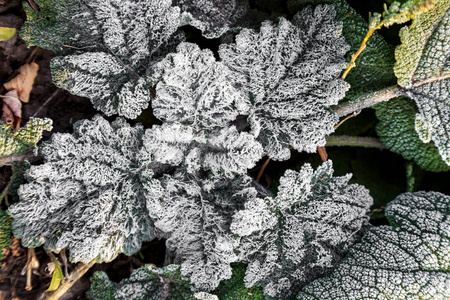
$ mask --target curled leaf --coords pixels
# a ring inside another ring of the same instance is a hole
[[[19,128],[22,115],[22,105],[19,99],[18,94],[16,90],[11,90],[6,95],[2,96],[3,102],[3,111],[1,119],[3,121],[7,124],[12,126],[15,131]]]
[[[26,64],[21,66],[19,70],[20,74],[8,82],[4,84],[5,88],[9,91],[13,90],[17,90],[19,98],[22,102],[29,103],[29,96],[33,86],[35,78],[36,78],[39,67],[36,63],[32,62],[31,64]]]

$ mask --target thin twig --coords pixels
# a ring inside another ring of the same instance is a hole
[[[33,162],[38,160],[42,157],[38,156],[35,156],[32,152],[29,153],[17,155],[14,155],[2,157],[0,157],[0,166],[11,164],[13,162],[17,162],[27,160],[30,162]]]
[[[358,114],[362,111],[360,110],[358,111],[352,113],[354,114],[351,114],[346,117],[342,120],[336,125],[334,127],[335,130],[340,126],[346,121],[351,118],[356,117],[354,116],[360,115]]]
[[[378,103],[390,100],[391,99],[403,95],[403,91],[401,87],[397,85],[395,85],[379,91],[377,91],[363,95],[352,101],[350,101],[334,107],[333,110],[339,117],[347,116],[347,115],[361,110],[365,108],[370,107]]]
[[[14,168],[12,168],[13,172],[13,174],[12,174],[10,179],[7,185],[2,192],[0,196],[0,204],[2,203],[3,199],[7,200],[6,197],[13,182],[14,170]],[[7,202],[7,206],[9,206],[8,204]]]
[[[342,135],[344,136],[330,136],[326,137],[326,141],[327,141],[326,145],[327,147],[332,146],[343,146],[362,147],[371,148],[386,149],[386,147],[379,139],[371,137],[348,136]]]
[[[96,263],[96,259],[94,259],[88,263],[78,265],[78,266],[71,274],[68,279],[64,280],[64,282],[59,286],[57,290],[48,295],[44,295],[45,299],[48,300],[56,300],[58,299],[68,291],[75,283],[78,280]]]
[[[39,49],[39,47],[35,47],[28,58],[26,62],[26,64],[30,64],[31,60],[32,62],[33,57],[37,52]]]
[[[56,89],[58,90],[55,90],[52,94],[39,108],[33,115],[33,117],[36,117],[41,110],[57,95],[60,90],[61,89]]]
[[[258,183],[263,174],[265,170],[265,169],[270,161],[270,158],[268,158],[264,163],[259,172],[257,177],[257,181]]]

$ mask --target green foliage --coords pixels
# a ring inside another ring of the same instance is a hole
[[[378,135],[382,141],[390,151],[400,154],[407,159],[415,161],[423,170],[436,172],[448,171],[450,168],[442,159],[438,151],[433,142],[424,143],[420,138],[415,129],[415,117],[418,111],[413,100],[403,97],[391,99],[391,101],[380,103],[374,106],[379,122],[376,127]]]
[[[235,263],[231,265],[233,269],[231,278],[225,281],[222,281],[218,288],[212,292],[214,294],[218,296],[220,300],[260,300],[265,299],[263,292],[261,287],[255,287],[247,288],[244,283],[244,279],[246,268],[244,264],[240,263]]]
[[[179,266],[175,265],[170,265],[163,268],[157,268],[153,265],[147,265],[133,271],[130,278],[122,280],[119,284],[110,281],[106,273],[102,272],[96,272],[91,278],[91,288],[88,292],[88,297],[93,300],[185,300],[192,300],[199,299],[194,291],[187,278],[181,276]]]
[[[304,288],[296,298],[300,300],[323,299],[349,300],[354,299],[385,299],[389,297],[393,299],[450,299],[450,234],[449,230],[450,202],[450,197],[439,193],[431,192],[418,192],[416,193],[406,193],[399,196],[386,207],[386,214],[392,226],[371,227],[364,235],[361,242],[353,247],[347,256],[330,276],[319,279]]]
[[[402,93],[415,101],[418,111],[415,118],[415,128],[421,140],[426,143],[432,140],[438,149],[443,160],[450,166],[450,124],[449,120],[450,108],[448,101],[450,93],[450,65],[447,63],[450,57],[448,46],[450,42],[450,0],[435,0],[434,8],[416,17],[411,26],[402,28],[400,35],[402,43],[395,51],[396,58],[395,73],[398,78],[398,82],[402,89]]]
[[[0,261],[3,257],[3,248],[8,248],[10,244],[11,236],[11,219],[5,211],[1,210],[0,211]]]
[[[43,130],[52,130],[52,120],[46,119],[31,118],[28,122],[25,127],[21,128],[14,132],[12,131],[11,126],[4,123],[0,121],[0,157],[15,155],[25,154],[36,149],[36,143],[41,139]]]

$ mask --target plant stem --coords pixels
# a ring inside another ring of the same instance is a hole
[[[72,287],[75,282],[79,279],[96,263],[96,258],[88,263],[78,265],[78,267],[71,273],[70,277],[65,280],[64,281],[58,288],[57,290],[56,290],[45,298],[47,300],[56,300],[60,298],[64,293]]]
[[[341,77],[343,79],[345,79],[348,74],[352,68],[353,68],[356,66],[355,62],[357,58],[363,51],[366,47],[366,44],[368,40],[375,31],[378,28],[370,28],[367,33],[363,40],[363,41],[360,47],[356,53],[352,54],[350,63],[349,64],[345,71],[343,73]]]
[[[31,162],[39,160],[40,158],[39,156],[35,156],[32,152],[29,153],[17,155],[14,155],[2,157],[0,157],[0,166],[10,164],[13,162],[15,162],[27,160]]]
[[[335,146],[341,146],[362,147],[371,148],[386,149],[386,147],[379,139],[371,137],[348,136],[342,135],[344,136],[330,136],[326,137],[326,147]]]
[[[395,86],[389,87],[385,89],[366,94],[359,97],[353,101],[350,101],[334,107],[333,110],[339,117],[342,117],[352,113],[356,112],[365,108],[370,107],[378,103],[383,102],[402,95],[403,91],[400,86],[396,85]]]

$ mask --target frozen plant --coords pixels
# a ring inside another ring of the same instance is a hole
[[[235,214],[231,228],[233,232],[242,237],[238,250],[242,260],[249,263],[244,280],[247,287],[255,285],[263,286],[265,295],[277,299],[287,299],[300,290],[303,286],[333,269],[345,255],[351,246],[359,240],[361,229],[367,224],[368,218],[366,214],[373,201],[367,189],[357,184],[347,184],[351,176],[333,177],[332,161],[326,161],[315,172],[309,164],[304,165],[299,173],[289,169],[281,179],[276,197],[258,198],[250,199],[245,205],[244,209]]]

